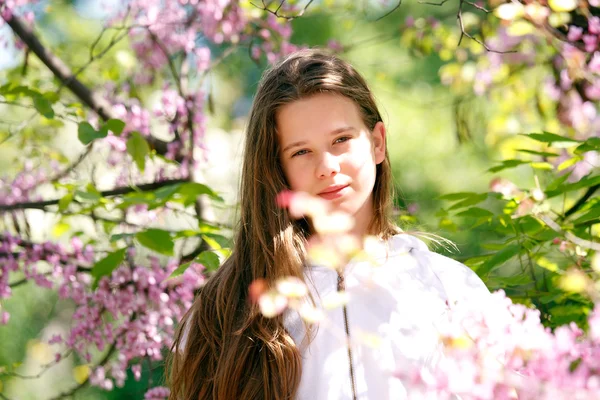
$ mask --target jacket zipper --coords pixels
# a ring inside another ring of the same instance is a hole
[[[353,400],[357,400],[356,387],[351,346],[349,326],[348,319],[347,311],[347,307],[344,303],[343,310],[344,324],[347,342],[347,349],[349,364],[349,369],[351,384]],[[340,291],[345,291],[345,283],[343,273],[344,272],[338,271],[337,290]]]

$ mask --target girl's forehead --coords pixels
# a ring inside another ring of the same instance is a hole
[[[333,93],[320,93],[309,97],[294,101],[281,107],[276,116],[277,128],[278,134],[284,136],[303,134],[310,132],[315,134],[326,133],[347,126],[357,129],[363,128],[363,122],[358,107],[354,101],[344,96]]]

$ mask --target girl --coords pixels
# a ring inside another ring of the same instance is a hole
[[[479,301],[489,294],[481,280],[465,266],[428,250],[423,242],[400,231],[390,219],[392,179],[386,144],[386,130],[372,94],[363,78],[347,63],[334,56],[315,50],[304,50],[290,56],[265,73],[258,88],[249,118],[241,181],[241,216],[232,254],[200,291],[194,304],[181,323],[172,348],[171,379],[171,400],[195,399],[243,400],[264,399],[402,399],[410,395],[410,385],[403,378],[420,369],[432,367],[440,356],[440,345],[434,325],[444,314],[449,301]],[[339,275],[333,269],[308,264],[307,243],[314,231],[308,219],[295,220],[275,203],[277,194],[287,189],[306,193],[324,200],[333,211],[341,211],[354,217],[353,235],[375,235],[382,244],[376,268],[359,261],[350,262]],[[343,288],[351,299],[345,307],[331,309],[327,314],[328,326],[305,326],[297,314],[291,311],[282,316],[267,319],[248,298],[248,287],[259,278],[271,284],[281,278],[293,276],[310,283],[310,299],[319,306],[323,298]],[[377,344],[362,339],[376,336]]]

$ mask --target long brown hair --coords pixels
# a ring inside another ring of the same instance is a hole
[[[321,92],[337,93],[354,101],[358,106],[366,126],[372,131],[376,123],[382,120],[373,97],[365,81],[352,66],[337,57],[318,50],[303,50],[291,55],[264,73],[254,99],[247,130],[241,180],[240,218],[232,254],[201,289],[193,305],[179,325],[169,360],[171,400],[214,399],[222,400],[291,399],[295,396],[301,377],[301,359],[299,351],[285,328],[281,317],[269,319],[262,316],[255,305],[248,302],[248,287],[256,279],[262,278],[271,283],[280,277],[293,276],[303,279],[306,240],[310,232],[305,220],[294,221],[276,205],[276,195],[288,187],[279,159],[279,147],[276,130],[276,113],[284,105]],[[385,239],[399,231],[389,218],[392,184],[390,163],[387,152],[385,160],[377,166],[373,196],[374,214],[368,231]]]

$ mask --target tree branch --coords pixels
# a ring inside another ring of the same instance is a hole
[[[390,10],[383,15],[374,20],[376,21],[375,22],[379,21],[383,19],[388,16],[394,12],[401,6],[402,2],[402,0],[399,0],[395,7]]]
[[[23,278],[7,285],[11,288],[14,288],[22,285],[27,283],[28,282],[34,278]],[[78,272],[89,273],[91,272],[91,268],[89,267],[78,266],[76,270]],[[53,271],[49,271],[42,274],[40,275],[45,276],[52,275]],[[59,262],[64,265],[65,265],[69,264],[64,260],[60,260]],[[0,253],[0,256],[5,255],[2,253]],[[14,252],[13,255],[15,255]]]
[[[292,16],[284,15],[280,14],[279,12],[281,8],[285,2],[285,0],[282,0],[276,10],[271,10],[267,7],[271,4],[267,5],[265,4],[264,0],[263,1],[263,7],[258,6],[251,1],[250,4],[259,9],[265,11],[274,15],[278,18],[285,19],[289,21],[297,18],[303,15],[314,0],[309,0],[302,10],[299,11],[298,14]]]
[[[61,393],[55,397],[54,397],[49,400],[57,400],[69,397],[73,397],[75,393],[86,386],[89,382],[89,375],[85,380],[76,386],[72,389],[66,392]],[[96,366],[96,367],[105,365],[116,350],[116,341],[112,343],[110,348],[106,354],[100,362]]]
[[[568,217],[580,209],[593,194],[599,189],[600,189],[600,184],[598,184],[588,188],[585,194],[571,207],[564,213],[564,218]]]
[[[174,180],[169,180],[154,182],[133,187],[131,186],[122,187],[100,192],[103,197],[107,197],[127,194],[133,192],[154,190],[169,185],[187,182],[189,180],[183,179],[172,179]],[[44,201],[32,202],[18,203],[6,205],[0,205],[0,211],[9,211],[23,209],[40,209],[45,210],[45,208],[52,205],[57,205],[61,199],[53,199]]]
[[[600,243],[597,243],[577,237],[572,233],[568,231],[564,231],[558,224],[549,217],[545,215],[541,214],[534,215],[541,220],[549,227],[556,232],[560,234],[564,235],[565,238],[573,243],[578,245],[583,248],[590,249],[597,251],[600,251]]]
[[[503,51],[491,49],[487,44],[468,33],[465,29],[463,21],[463,17],[462,13],[464,4],[468,4],[475,8],[476,8],[487,13],[491,12],[485,8],[467,0],[459,0],[459,5],[458,10],[456,16],[461,32],[457,46],[460,46],[464,37],[467,37],[472,40],[479,44],[487,50],[485,51],[492,52],[501,54],[514,53],[517,51],[515,50],[511,50]],[[420,4],[423,4],[435,6],[443,6],[449,0],[442,0],[438,3],[425,1],[419,1]]]
[[[5,20],[15,33],[28,47],[51,71],[61,83],[70,89],[72,93],[97,114],[104,121],[115,117],[113,113],[111,104],[106,100],[91,90],[80,81],[76,77],[65,63],[42,44],[32,30],[16,15],[12,15],[9,19],[5,18]],[[150,144],[159,154],[163,155],[167,153],[167,143],[150,135],[147,139]]]

